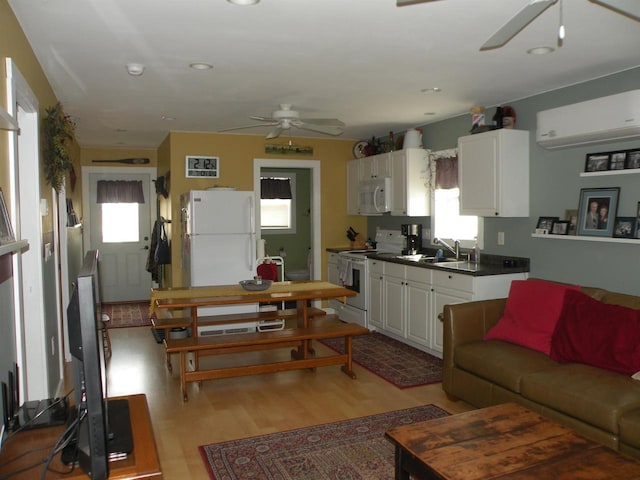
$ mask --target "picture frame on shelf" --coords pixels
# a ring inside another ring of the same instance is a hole
[[[609,170],[624,170],[626,166],[627,151],[620,151],[611,153],[610,157],[609,166]]]
[[[615,220],[613,235],[614,238],[634,238],[636,231],[636,217],[616,217]]]
[[[550,234],[557,235],[568,235],[569,231],[570,222],[565,220],[563,221],[554,221],[551,229]]]
[[[542,233],[546,234],[551,232],[553,225],[553,223],[559,221],[559,217],[539,217],[536,227],[536,233]]]
[[[583,188],[580,192],[579,213],[577,235],[586,236],[611,237],[613,232],[614,223],[613,219],[616,219],[620,191],[620,187],[611,187],[607,188]]]
[[[586,157],[585,168],[585,172],[594,172],[607,171],[609,168],[610,155],[607,153],[595,153],[591,154],[587,154]]]
[[[576,235],[577,233],[578,211],[578,209],[565,209],[565,215],[564,219],[569,222],[569,225],[567,235]]]
[[[635,238],[636,238],[640,239],[640,202],[638,202],[637,209],[635,227]]]
[[[640,148],[635,150],[631,150],[627,152],[625,166],[626,169],[640,169]]]
[[[15,236],[12,225],[10,219],[7,207],[2,189],[0,187],[0,245],[8,244],[16,241]]]

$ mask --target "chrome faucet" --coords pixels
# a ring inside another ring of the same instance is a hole
[[[433,241],[434,244],[439,244],[446,248],[448,250],[455,255],[455,259],[459,261],[460,253],[460,242],[457,240],[454,241],[454,247],[452,247],[443,240],[439,238],[434,238]]]

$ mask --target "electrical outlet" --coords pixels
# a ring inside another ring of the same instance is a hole
[[[505,240],[504,236],[504,232],[498,232],[498,234],[497,241],[498,245],[504,245]]]

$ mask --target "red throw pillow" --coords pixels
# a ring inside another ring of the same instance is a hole
[[[618,305],[603,303],[579,292],[568,292],[565,298],[565,305],[552,339],[551,357],[558,362],[573,362],[582,363],[629,375],[640,371],[640,311]]]
[[[579,286],[564,285],[542,280],[530,279],[512,281],[503,316],[495,326],[486,334],[485,339],[499,339],[527,347],[549,355],[551,348],[551,339],[562,310],[565,293],[570,290],[579,290]]]

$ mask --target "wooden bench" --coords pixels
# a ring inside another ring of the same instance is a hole
[[[222,325],[271,320],[280,319],[288,320],[297,318],[298,313],[297,309],[292,309],[265,311],[254,313],[231,314],[210,316],[199,316],[197,320],[197,326],[195,325],[192,317],[175,317],[169,316],[169,310],[163,309],[157,312],[151,319],[153,328],[164,332],[165,345],[170,336],[171,329],[178,328],[191,328],[191,334],[194,336],[198,326]],[[309,308],[308,313],[309,317],[315,317],[327,314],[324,310],[316,308]],[[168,350],[166,359],[168,371],[172,371],[170,352]]]
[[[352,336],[369,333],[368,329],[357,324],[343,322],[335,315],[327,315],[323,318],[314,320],[308,328],[287,328],[283,330],[222,335],[214,337],[192,337],[180,339],[165,338],[167,353],[180,353],[180,367],[181,387],[184,401],[188,401],[187,390],[187,383],[215,379],[309,368],[313,369],[317,367],[342,364],[341,370],[352,378],[357,377],[352,369]],[[187,353],[225,354],[238,353],[280,348],[299,347],[291,352],[291,360],[253,365],[218,368],[199,370],[197,361],[194,370],[187,371]],[[318,357],[310,356],[306,346],[311,340],[345,337],[345,353]]]

